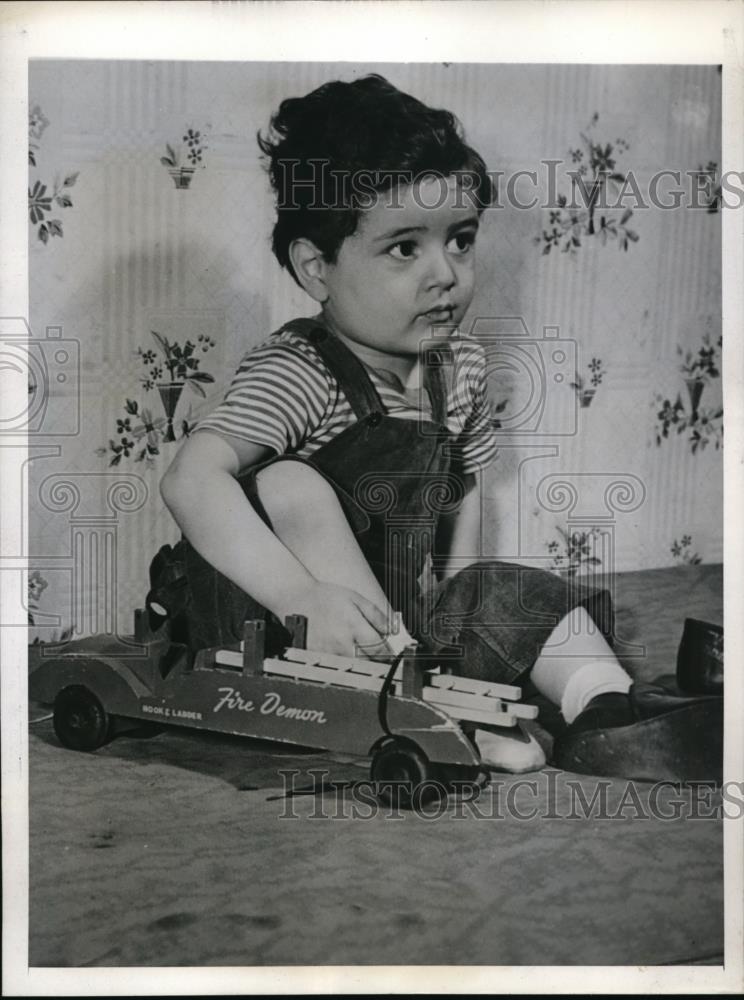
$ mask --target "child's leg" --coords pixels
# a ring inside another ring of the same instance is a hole
[[[612,650],[584,608],[578,607],[565,616],[549,637],[530,674],[530,679],[539,692],[560,708],[567,723],[571,723],[584,710],[591,700],[599,695],[615,692],[626,694],[633,682],[618,662]],[[502,734],[479,733],[477,739],[482,755],[488,762],[513,772],[537,770],[545,764],[544,752],[531,737],[508,730]]]
[[[462,669],[468,676],[519,685],[527,678],[562,710],[568,724],[554,742],[553,761],[557,766],[585,773],[617,775],[647,779],[696,780],[720,774],[722,699],[681,696],[653,683],[631,682],[602,638],[613,635],[612,603],[608,591],[559,580],[551,573],[493,560],[482,560],[461,571],[449,580],[432,614],[433,650],[446,657],[448,649],[458,648]],[[543,624],[553,615],[558,625]],[[508,758],[505,737],[503,757]]]
[[[346,587],[364,596],[384,612],[391,612],[387,597],[371,569],[354,535],[332,486],[312,467],[299,461],[289,460],[275,462],[260,471],[256,478],[258,495],[270,519],[275,533],[316,579]]]
[[[626,693],[632,685],[632,680],[619,663],[608,643],[583,607],[577,607],[564,617],[547,640],[530,674],[530,678],[539,692],[560,708],[566,722],[570,724],[584,709],[591,700],[599,695],[613,692]]]
[[[434,612],[435,634],[447,640],[447,624],[452,621],[453,643],[462,647],[465,673],[476,678],[520,685],[528,677],[541,694],[560,708],[566,721],[571,724],[593,697],[610,692],[626,693],[633,682],[620,665],[605,637],[613,632],[611,596],[605,591],[594,591],[541,570],[492,560],[483,560],[460,571],[449,582]],[[557,624],[545,624],[552,617]],[[461,615],[462,627],[455,624]]]

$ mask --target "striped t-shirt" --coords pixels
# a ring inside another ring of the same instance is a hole
[[[289,328],[281,330],[244,355],[223,400],[212,413],[198,423],[196,429],[213,431],[228,437],[234,437],[273,449],[278,454],[291,454],[306,458],[355,422],[356,418],[345,396],[316,349],[305,337]],[[458,335],[448,341],[454,360],[443,369],[447,386],[447,425],[455,440],[454,446],[465,472],[474,472],[488,465],[496,454],[494,424],[486,390],[485,353],[476,340]],[[416,419],[432,415],[427,394],[424,390],[406,390],[392,375],[365,366],[389,416]]]

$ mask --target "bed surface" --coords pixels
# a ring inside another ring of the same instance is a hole
[[[333,964],[622,965],[705,962],[720,965],[723,951],[722,821],[715,818],[659,818],[650,807],[651,784],[606,783],[608,818],[569,818],[579,786],[590,802],[600,780],[551,770],[519,778],[501,775],[479,800],[480,818],[452,805],[438,818],[343,818],[332,794],[284,796],[278,769],[298,769],[295,788],[311,786],[311,770],[329,770],[336,782],[367,778],[367,767],[348,757],[282,751],[269,744],[169,729],[149,738],[121,737],[91,756],[59,747],[50,724],[38,711],[30,727],[30,965],[35,966],[133,966]],[[684,566],[618,575],[614,584],[621,657],[631,672],[645,679],[672,674],[685,615],[722,623],[722,567]],[[711,812],[719,793],[703,791],[699,812]],[[509,798],[521,813],[531,818],[504,815]],[[646,655],[631,647],[643,642]]]

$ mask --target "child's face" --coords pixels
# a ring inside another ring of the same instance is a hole
[[[335,264],[326,265],[326,288],[328,297],[324,304],[324,314],[331,327],[357,343],[394,355],[418,355],[420,342],[431,335],[431,324],[458,325],[471,301],[474,288],[474,245],[479,216],[472,198],[452,178],[431,178],[414,187],[401,188],[389,195],[381,194],[376,205],[363,212],[357,231],[342,242]]]

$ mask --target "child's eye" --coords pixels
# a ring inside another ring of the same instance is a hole
[[[450,253],[463,254],[467,253],[474,245],[477,234],[473,231],[466,231],[457,234],[447,243],[447,249]]]
[[[403,240],[390,247],[387,252],[393,257],[400,260],[407,260],[412,259],[415,254],[416,244],[414,240]]]

